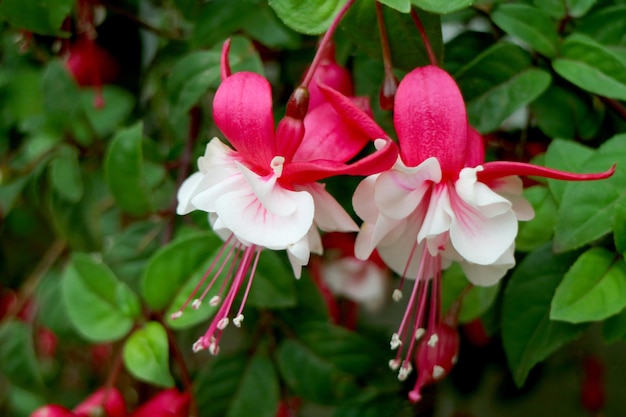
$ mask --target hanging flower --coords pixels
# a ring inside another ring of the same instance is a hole
[[[132,412],[129,417],[185,417],[189,415],[189,406],[191,398],[190,393],[181,393],[176,388],[172,388],[161,391]]]
[[[414,69],[400,83],[395,98],[394,124],[400,144],[400,156],[391,170],[368,177],[358,186],[353,198],[354,210],[365,221],[357,238],[355,250],[357,257],[365,260],[376,247],[384,261],[403,278],[415,280],[406,311],[398,330],[392,337],[391,347],[398,350],[396,358],[389,363],[391,367],[399,370],[399,379],[405,379],[411,370],[410,359],[417,344],[424,343],[434,349],[440,338],[441,314],[439,307],[441,272],[453,261],[459,262],[471,284],[484,286],[496,284],[514,264],[514,244],[519,220],[530,220],[534,215],[531,205],[522,198],[522,184],[519,176],[531,175],[564,180],[595,180],[611,176],[615,168],[601,174],[575,174],[518,162],[484,162],[484,151],[480,135],[468,125],[463,98],[454,80],[443,70],[433,65]],[[402,296],[401,287],[394,292],[394,299],[399,300]],[[417,391],[411,398],[418,399],[420,386],[415,386]],[[403,347],[407,342],[408,346],[403,357]]]
[[[308,92],[305,87],[298,88],[288,103],[286,113],[275,130],[272,109],[271,87],[266,79],[256,73],[240,72],[231,75],[227,59],[228,47],[226,43],[223,54],[222,65],[223,81],[216,93],[213,104],[214,121],[229,142],[230,146],[215,138],[208,143],[204,156],[198,159],[199,172],[192,174],[182,185],[178,194],[178,214],[185,214],[197,209],[207,212],[214,230],[225,239],[225,245],[216,262],[207,272],[205,279],[212,275],[215,279],[229,263],[227,274],[231,284],[225,297],[215,296],[210,303],[221,305],[207,332],[194,346],[194,350],[207,348],[215,355],[222,329],[229,323],[230,312],[236,293],[245,285],[243,301],[232,321],[239,326],[243,318],[243,306],[262,249],[286,250],[296,277],[300,277],[302,266],[307,264],[311,252],[321,253],[322,247],[318,230],[357,231],[358,226],[318,181],[336,175],[368,175],[389,168],[397,156],[396,146],[373,121],[370,116],[346,96],[325,86],[320,87],[327,101],[307,113]],[[379,139],[379,151],[353,163],[347,163],[373,139]],[[194,307],[199,307],[201,297],[193,301]],[[175,316],[182,314],[185,304]]]

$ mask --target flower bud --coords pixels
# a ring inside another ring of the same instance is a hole
[[[190,395],[187,393],[180,393],[176,388],[172,388],[160,392],[138,408],[129,417],[187,417],[189,412],[189,407]]]
[[[422,387],[436,382],[442,379],[450,372],[457,360],[459,349],[459,336],[456,328],[444,323],[440,323],[423,338],[416,352],[416,359],[418,374],[417,380],[413,389],[409,394],[409,398],[412,402],[416,402],[421,399],[421,395],[420,391]]]
[[[379,101],[381,109],[388,111],[393,110],[394,106],[395,93],[396,93],[399,82],[397,78],[391,73],[385,73],[385,77],[381,86],[379,93]]]
[[[52,404],[50,405],[46,405],[35,410],[29,417],[76,417],[73,413],[65,408],[59,405]]]
[[[93,393],[73,409],[74,415],[77,417],[90,417],[94,415],[102,415],[108,417],[126,417],[126,405],[122,396],[118,390],[114,388],[109,389],[108,393],[103,387]],[[104,409],[104,413],[97,414],[97,410],[101,410]]]

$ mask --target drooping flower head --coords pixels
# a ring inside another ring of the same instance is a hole
[[[222,70],[223,80],[216,93],[213,104],[213,119],[231,146],[215,138],[209,142],[204,155],[198,161],[199,171],[188,178],[179,189],[177,213],[184,214],[197,209],[207,212],[213,228],[226,242],[221,254],[205,276],[219,276],[228,263],[230,287],[210,301],[220,307],[206,334],[195,345],[194,349],[207,348],[215,354],[221,330],[228,324],[232,304],[239,289],[245,286],[244,302],[262,249],[286,250],[296,278],[300,276],[302,266],[307,264],[311,252],[322,253],[319,230],[356,231],[359,227],[318,181],[336,175],[368,175],[389,168],[397,157],[397,147],[374,122],[368,114],[348,97],[324,85],[318,85],[327,101],[308,111],[308,93],[305,87],[298,88],[289,101],[285,115],[275,130],[272,109],[271,87],[267,80],[258,74],[247,72],[231,74],[227,59],[228,47],[226,42],[223,53]],[[380,140],[377,152],[355,162],[349,163],[367,144],[376,139]],[[235,325],[241,325],[243,302],[233,319]],[[195,308],[199,306],[202,296],[193,301]]]
[[[355,210],[364,221],[356,243],[356,255],[364,259],[376,247],[385,262],[402,277],[415,280],[405,315],[397,332],[392,336],[391,347],[399,351],[390,365],[399,371],[399,378],[404,379],[411,370],[412,353],[419,343],[436,350],[441,335],[436,334],[441,322],[439,307],[441,272],[453,261],[458,261],[470,282],[476,285],[493,285],[516,263],[513,256],[518,220],[530,220],[534,214],[531,205],[522,198],[522,183],[518,176],[532,175],[565,180],[592,180],[605,178],[613,174],[613,168],[601,174],[575,174],[517,162],[484,162],[484,151],[480,135],[468,124],[465,107],[461,93],[451,76],[437,66],[426,66],[411,71],[401,82],[395,96],[394,124],[400,145],[400,157],[391,170],[368,177],[358,187],[353,198]],[[418,398],[421,385],[416,387],[411,398]],[[394,294],[395,299],[401,298],[403,292],[399,288]],[[420,378],[418,384],[431,379]]]

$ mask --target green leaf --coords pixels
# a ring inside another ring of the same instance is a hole
[[[553,234],[557,216],[558,207],[552,195],[546,187],[542,186],[534,186],[524,189],[523,195],[531,204],[535,212],[534,218],[527,222],[520,222],[519,227],[518,234],[516,238],[516,250],[527,252],[531,251],[551,240]]]
[[[81,91],[80,99],[87,118],[96,134],[101,137],[108,136],[123,125],[130,115],[135,105],[135,99],[133,95],[124,89],[115,86],[105,85],[102,89],[102,93],[105,103],[104,107],[100,108],[96,108],[93,103],[95,91],[89,89]]]
[[[578,18],[585,15],[592,7],[596,2],[596,0],[565,0],[567,7],[568,13],[571,17]]]
[[[539,128],[549,137],[567,139],[591,139],[598,132],[604,117],[604,110],[594,105],[592,97],[574,90],[552,84],[540,97],[530,104],[530,108]]]
[[[575,339],[583,332],[585,326],[553,321],[549,319],[551,301],[555,291],[565,273],[578,255],[572,252],[554,256],[549,245],[545,245],[529,254],[516,268],[504,292],[502,312],[502,337],[508,363],[517,386],[521,386],[532,368],[566,343]]]
[[[20,177],[7,184],[0,184],[0,218],[4,218],[10,213],[21,194],[23,190],[27,184],[30,177],[25,175],[24,177]]]
[[[152,211],[152,197],[147,185],[143,174],[142,133],[142,123],[140,122],[133,126],[122,130],[117,133],[108,148],[105,160],[106,179],[112,194],[120,208],[132,215],[139,216],[144,215]]]
[[[544,12],[549,14],[552,17],[556,19],[561,19],[565,16],[567,11],[565,5],[564,0],[533,0],[534,6],[540,9]]]
[[[560,56],[552,62],[553,69],[564,78],[579,87],[592,93],[607,97],[624,100],[626,99],[626,64],[621,60],[609,49],[586,36],[578,34],[573,34],[565,40],[562,46]]]
[[[117,340],[125,336],[131,329],[134,323],[134,319],[139,316],[140,310],[139,302],[135,294],[116,278],[106,265],[85,254],[74,253],[65,271],[62,281],[63,298],[69,317],[76,328],[84,337],[93,342],[104,342]]]
[[[295,279],[291,270],[286,267],[276,252],[269,250],[261,252],[260,258],[246,305],[251,305],[256,307],[274,309],[280,308],[295,307],[297,303],[297,299],[295,285]]]
[[[412,4],[424,10],[434,13],[445,14],[460,10],[471,6],[474,0],[411,0]]]
[[[278,346],[277,355],[278,366],[283,379],[287,385],[296,395],[308,400],[324,404],[332,404],[352,395],[358,391],[353,378],[347,373],[342,371],[333,363],[326,358],[315,353],[304,343],[291,339],[286,339]]]
[[[174,104],[171,117],[175,120],[182,117],[206,94],[209,89],[216,89],[220,82],[220,61],[222,44],[212,50],[193,52],[180,60],[174,68],[166,86],[170,100]],[[231,39],[231,46],[229,56],[229,61],[233,72],[244,71],[250,71],[263,74],[263,66],[260,58],[249,39],[234,35]]]
[[[61,30],[61,25],[67,16],[69,15],[74,4],[74,0],[3,0],[0,4],[0,19],[5,20],[12,26],[44,35],[61,36],[66,35]]]
[[[8,379],[11,383],[22,388],[30,390],[34,388],[41,388],[43,384],[42,376],[40,372],[33,343],[30,327],[21,322],[9,321],[0,325],[0,355],[0,368],[2,375]]]
[[[553,298],[550,316],[551,319],[577,323],[602,320],[616,314],[626,306],[626,264],[623,259],[615,260],[615,254],[603,248],[592,248],[581,255],[565,275]]]
[[[58,152],[56,156],[52,161],[50,167],[50,178],[53,188],[61,197],[70,202],[77,203],[83,197],[84,187],[81,174],[81,170],[76,149],[64,145]]]
[[[427,53],[411,17],[385,6],[383,13],[392,56],[392,61],[395,67],[409,71],[418,66],[430,64]],[[358,47],[374,59],[381,60],[382,55],[380,35],[378,30],[371,30],[377,27],[377,20],[374,2],[366,1],[359,1],[354,4],[341,23],[341,27],[348,38]],[[419,16],[438,62],[442,62],[443,52],[443,42],[441,32],[441,21],[439,16],[425,12],[419,11]]]
[[[626,190],[624,186],[626,179],[626,135],[622,134],[612,138],[601,146],[581,167],[579,172],[602,172],[610,168],[613,164],[617,163],[616,171],[612,177],[600,181],[580,182],[571,182],[567,184],[559,210],[559,214],[555,229],[554,248],[557,252],[561,252],[581,247],[607,234],[612,231],[613,209],[626,197]]]
[[[80,113],[82,107],[80,97],[80,93],[77,85],[66,66],[59,58],[50,62],[45,70],[42,80],[43,102],[47,117],[58,129],[63,130],[72,124]]]
[[[626,339],[626,310],[622,310],[619,314],[613,316],[604,321],[602,330],[602,334],[603,338],[606,343],[613,343],[617,341]]]
[[[304,2],[297,0],[269,0],[269,4],[274,10],[278,16],[287,26],[300,33],[311,35],[317,35],[326,31],[338,13],[347,1],[345,0],[311,0]]]
[[[554,139],[550,144],[546,153],[545,162],[547,167],[560,170],[574,172],[580,172],[581,165],[595,152],[591,149],[576,142],[558,139]],[[548,179],[549,188],[557,203],[560,204],[568,182]]]
[[[479,317],[489,309],[495,301],[499,292],[500,286],[497,285],[486,287],[473,286],[464,296],[458,318],[460,323],[466,323],[474,319]],[[454,263],[447,269],[443,273],[442,288],[441,307],[443,313],[447,312],[460,295],[465,291],[470,284],[458,263]]]
[[[624,200],[620,200],[616,205],[614,211],[614,216],[612,226],[614,234],[614,242],[617,252],[622,254],[626,257],[626,199]]]
[[[473,60],[484,51],[494,44],[494,39],[492,35],[484,32],[464,31],[445,44],[445,55],[444,68],[451,74],[455,74],[469,62]]]
[[[73,327],[65,306],[63,302],[58,301],[63,300],[62,283],[62,276],[60,271],[51,270],[43,279],[37,288],[36,298],[37,308],[37,319],[46,327],[55,333],[60,339],[71,336],[77,336]]]
[[[276,15],[270,7],[259,7],[251,18],[247,19],[243,28],[248,35],[253,39],[258,41],[264,45],[271,48],[298,49],[301,45],[301,36],[297,33],[286,26]]]
[[[551,82],[551,75],[543,70],[532,68],[528,54],[516,45],[500,42],[491,47],[460,70],[455,76],[466,102],[469,121],[479,132],[484,133],[495,130],[509,116],[516,110],[528,104],[544,92]]]
[[[619,5],[602,8],[596,11],[582,19],[580,19],[576,27],[576,31],[586,35],[603,45],[614,47],[623,47],[626,43],[626,5]]]
[[[155,310],[160,310],[168,307],[185,282],[204,264],[207,259],[211,258],[216,250],[222,245],[222,241],[213,233],[199,233],[179,239],[160,249],[150,260],[145,270],[142,282],[142,295],[148,306]]]
[[[259,0],[240,0],[236,1],[228,0],[215,0],[201,4],[202,8],[198,16],[192,16],[195,22],[195,26],[192,40],[194,49],[205,46],[211,47],[217,46],[218,42],[221,49],[221,43],[234,33],[244,28],[249,20],[255,16],[259,8],[264,6]]]
[[[261,353],[257,353],[251,357],[246,354],[237,354],[233,355],[221,354],[215,359],[207,370],[201,373],[195,384],[196,393],[199,409],[203,410],[203,416],[210,417],[245,417],[249,416],[272,417],[276,415],[280,395],[279,382],[276,371],[268,357]]]
[[[393,393],[377,393],[377,395],[369,395],[363,400],[339,405],[333,413],[331,417],[369,417],[392,416],[407,416],[412,415],[408,408],[408,402]]]
[[[169,365],[169,351],[167,334],[164,328],[157,322],[147,322],[144,327],[133,332],[124,345],[123,352],[123,358],[125,366],[132,375],[141,380],[162,387],[170,387],[174,386],[174,380],[170,374]]]
[[[495,24],[510,35],[518,38],[529,45],[538,52],[548,57],[555,57],[557,50],[557,45],[559,40],[557,32],[557,25],[546,12],[531,6],[520,4],[501,4],[491,13],[491,17]]]
[[[392,8],[402,13],[409,13],[411,9],[411,1],[409,0],[381,0],[380,3]]]

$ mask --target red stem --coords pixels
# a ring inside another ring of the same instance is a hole
[[[301,85],[307,87],[311,81],[317,67],[325,54],[326,45],[329,43],[339,23],[344,16],[356,0],[348,0],[341,10],[339,12],[324,35],[320,43],[315,56],[303,80]]]
[[[386,75],[393,77],[392,70],[392,61],[390,47],[384,20],[381,2],[376,1],[376,13],[380,36],[384,67]]]
[[[411,8],[411,16],[419,32],[425,47],[430,63],[434,66],[438,66],[437,60],[433,50],[419,16],[415,10]]]

